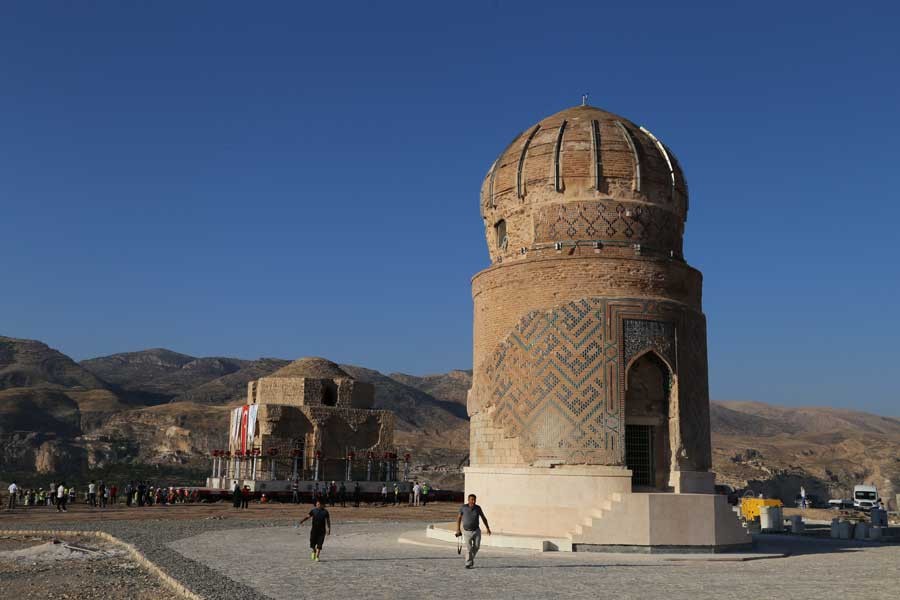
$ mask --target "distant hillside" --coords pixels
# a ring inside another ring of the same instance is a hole
[[[757,402],[714,402],[710,410],[713,435],[713,461],[719,480],[786,499],[794,499],[801,485],[810,493],[821,497],[850,497],[854,485],[864,483],[876,484],[885,500],[892,499],[900,489],[900,419],[847,410],[821,407],[780,407]]]
[[[279,359],[246,360],[224,357],[195,357],[160,348],[88,359],[79,364],[39,342],[1,337],[0,354],[6,389],[0,389],[0,470],[51,472],[148,465],[206,468],[206,456],[211,449],[225,446],[228,406],[245,400],[248,381],[272,374],[290,362]],[[459,465],[466,455],[468,423],[463,404],[443,399],[364,367],[344,366],[350,375],[376,384],[376,406],[392,409],[397,416],[397,443],[404,452],[412,452],[418,468],[430,469],[436,482],[447,471],[451,485],[459,484]]]
[[[152,349],[143,351],[117,354],[82,361],[81,366],[113,386],[120,394],[142,404],[154,404],[173,401],[187,401],[205,403],[226,403],[231,402],[246,394],[246,385],[250,381],[269,374],[285,365],[288,361],[273,359],[246,360],[224,357],[211,357],[199,358],[163,349]]]
[[[0,337],[0,470],[24,473],[84,473],[89,469],[141,470],[183,468],[194,477],[206,469],[208,451],[225,445],[228,407],[245,400],[247,382],[271,374],[289,362],[271,358],[248,360],[224,357],[195,357],[160,348],[89,359],[81,364],[37,341]],[[756,402],[712,402],[713,465],[720,481],[791,500],[802,486],[821,497],[848,496],[853,485],[863,482],[876,484],[887,499],[900,490],[900,419],[829,408],[779,407]],[[461,467],[467,463],[469,426],[465,403],[472,376],[471,371],[458,370],[420,377],[396,372],[389,376],[361,366],[340,365],[349,375],[376,385],[375,406],[394,411],[396,418],[396,444],[414,457],[415,475],[438,485],[459,488],[462,484]]]
[[[406,385],[422,391],[438,399],[466,406],[468,392],[471,387],[472,379],[472,370],[453,370],[445,374],[429,375],[419,377],[400,373],[391,373],[389,377]]]
[[[18,388],[42,385],[59,386],[67,388],[77,387],[87,389],[103,388],[108,387],[102,380],[80,366],[67,356],[38,341],[13,338],[0,336],[0,389]]]
[[[244,361],[240,369],[224,375],[216,377],[198,385],[193,385],[188,389],[179,393],[172,400],[179,402],[185,401],[207,404],[225,404],[246,398],[247,392],[247,384],[252,381],[271,374],[290,362],[286,360],[269,358],[257,359],[259,360]]]

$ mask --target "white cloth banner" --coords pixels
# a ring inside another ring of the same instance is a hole
[[[249,406],[247,428],[247,434],[246,448],[251,449],[253,443],[256,424],[259,405],[255,404]]]
[[[233,410],[231,416],[231,422],[230,437],[232,444],[231,444],[235,449],[239,449],[240,439],[240,424],[242,407],[238,407]]]

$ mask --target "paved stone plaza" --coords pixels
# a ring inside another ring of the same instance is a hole
[[[271,598],[555,598],[585,598],[600,595],[624,599],[665,597],[670,600],[704,597],[723,599],[796,598],[823,598],[860,599],[895,598],[899,587],[900,546],[856,548],[839,547],[826,540],[821,543],[775,539],[758,547],[761,552],[791,552],[790,557],[740,562],[727,555],[708,557],[621,555],[586,553],[544,553],[483,547],[474,570],[466,571],[454,545],[426,539],[423,524],[387,522],[334,523],[334,535],[327,539],[320,564],[309,561],[308,529],[286,526],[216,530],[170,542],[169,548]]]

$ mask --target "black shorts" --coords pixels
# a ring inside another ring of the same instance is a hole
[[[324,530],[312,530],[310,534],[310,547],[313,551],[317,548],[322,548],[325,539],[326,531]]]

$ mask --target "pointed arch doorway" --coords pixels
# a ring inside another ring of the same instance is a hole
[[[625,464],[632,472],[632,491],[668,491],[671,456],[669,424],[670,401],[673,384],[672,372],[664,360],[652,350],[637,356],[628,366],[626,374],[625,413]]]

